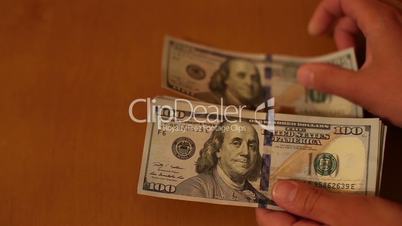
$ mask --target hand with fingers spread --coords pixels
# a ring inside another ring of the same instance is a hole
[[[358,46],[358,36],[363,34],[365,41],[366,54],[364,64],[358,72],[343,69],[332,65],[315,63],[303,65],[298,72],[298,80],[305,86],[312,89],[341,96],[362,106],[369,111],[388,120],[398,126],[402,128],[402,15],[395,9],[377,0],[322,0],[311,19],[308,29],[310,34],[317,35],[327,33],[333,28],[334,39],[339,49]],[[288,212],[275,211],[260,209],[256,209],[256,218],[259,226],[315,226],[319,225],[342,226],[402,226],[402,206],[398,204],[376,197],[372,197],[335,193],[315,188],[305,184],[292,181],[281,181],[274,185],[273,194],[274,201]]]
[[[317,8],[308,26],[309,34],[318,35],[329,32],[333,28],[334,39],[339,49],[358,46],[358,36],[362,34],[365,38],[366,48],[365,62],[360,70],[356,72],[343,69],[327,64],[307,64],[301,67],[298,72],[298,81],[305,86],[316,90],[341,96],[362,106],[370,112],[383,118],[402,128],[402,16],[399,11],[377,0],[323,0]]]

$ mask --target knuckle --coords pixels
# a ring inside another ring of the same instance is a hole
[[[317,208],[317,205],[323,194],[322,190],[318,189],[312,189],[312,190],[308,192],[302,200],[302,210],[306,215],[310,215],[314,213]]]

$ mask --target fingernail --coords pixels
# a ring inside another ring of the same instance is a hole
[[[276,202],[285,203],[293,202],[296,196],[298,185],[297,183],[290,181],[280,181],[275,184],[273,192],[273,197]]]
[[[311,88],[313,86],[314,72],[307,68],[301,67],[298,72],[298,79],[299,83],[300,83],[305,86],[309,88]]]

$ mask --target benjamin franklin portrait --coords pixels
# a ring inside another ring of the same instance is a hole
[[[262,160],[259,151],[259,142],[257,132],[248,122],[238,122],[232,123],[228,122],[224,122],[217,126],[200,151],[200,155],[196,163],[196,169],[197,175],[186,180],[179,184],[176,189],[176,194],[216,199],[237,201],[261,203],[266,203],[270,201],[267,198],[251,185],[250,181],[256,181],[260,176],[260,172]]]
[[[205,92],[196,94],[195,97],[201,100],[213,103],[220,103],[222,97],[223,105],[245,105],[251,107],[255,107],[263,101],[265,97],[261,84],[260,74],[256,66],[248,60],[235,58],[230,58],[221,64],[218,70],[214,72],[209,83],[210,92]]]

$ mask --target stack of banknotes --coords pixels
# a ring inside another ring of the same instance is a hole
[[[162,86],[183,94],[192,100],[164,96],[155,98],[150,106],[151,116],[148,121],[138,187],[138,194],[166,198],[231,205],[280,209],[272,199],[272,188],[276,181],[283,179],[293,179],[336,192],[348,192],[366,195],[376,195],[380,190],[382,165],[386,128],[379,118],[362,118],[362,108],[340,97],[305,89],[297,84],[296,77],[297,68],[302,64],[308,62],[323,62],[336,64],[347,69],[357,70],[356,62],[353,50],[346,50],[324,56],[313,58],[302,58],[274,55],[256,55],[224,51],[172,38],[167,38],[164,46]]]

